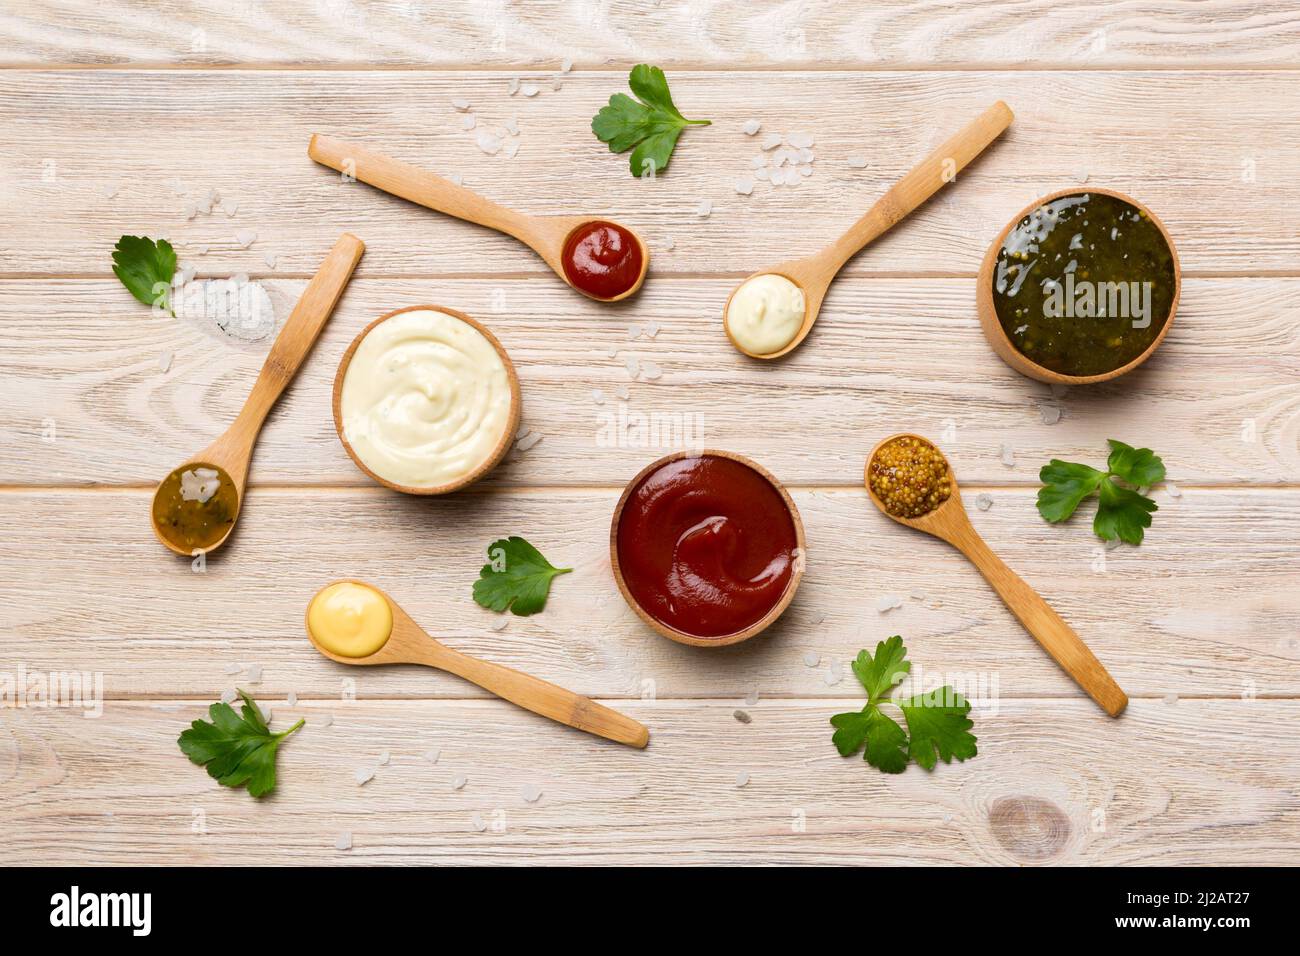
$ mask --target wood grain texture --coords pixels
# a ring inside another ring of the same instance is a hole
[[[1122,720],[1110,721],[1088,701],[1005,701],[996,715],[975,715],[980,754],[968,762],[888,777],[831,747],[828,715],[862,703],[854,697],[821,701],[761,701],[747,708],[751,724],[735,721],[736,701],[659,701],[622,705],[652,728],[650,748],[639,752],[566,729],[500,702],[362,702],[275,707],[276,728],[302,716],[308,723],[281,748],[277,793],[259,802],[219,786],[181,756],[174,739],[204,708],[169,702],[112,704],[98,721],[56,709],[9,712],[0,726],[1,862],[156,864],[566,863],[1103,864],[1292,864],[1300,814],[1294,787],[1300,761],[1292,737],[1300,702],[1136,701]],[[354,783],[356,769],[377,770],[366,786]],[[334,850],[337,836],[351,833],[351,851]],[[421,757],[433,747],[441,749],[436,765]],[[386,749],[392,762],[376,767]]]
[[[797,354],[777,363],[756,363],[729,348],[720,315],[731,281],[652,278],[632,308],[606,309],[566,289],[553,276],[526,280],[353,280],[307,364],[271,414],[258,443],[249,482],[369,485],[337,440],[330,411],[331,383],[346,346],[365,325],[394,308],[431,303],[460,309],[485,323],[507,348],[521,378],[524,423],[544,438],[525,453],[516,451],[486,479],[487,486],[592,485],[619,487],[652,459],[691,441],[752,456],[786,483],[859,486],[866,454],[881,437],[907,428],[939,441],[965,483],[1037,485],[1037,470],[1051,458],[1100,463],[1109,437],[1157,450],[1176,484],[1294,483],[1300,475],[1300,331],[1293,317],[1300,281],[1293,279],[1186,280],[1177,324],[1153,360],[1119,381],[1057,394],[1007,368],[979,333],[971,280],[837,280],[815,331]],[[270,338],[244,346],[195,322],[153,317],[113,279],[0,281],[0,360],[6,393],[0,408],[0,484],[150,484],[230,425],[259,368]],[[268,281],[278,313],[283,316],[303,287],[301,279]],[[652,323],[661,327],[655,338],[628,336]],[[1012,468],[1002,462],[1003,444],[1015,453]],[[638,380],[628,377],[627,360],[638,361]],[[158,364],[166,352],[174,357],[167,373]],[[651,382],[648,362],[663,373]],[[1043,423],[1058,408],[1061,421]]]
[[[15,0],[0,17],[0,44],[4,63],[330,65],[428,67],[528,67],[557,72],[564,57],[581,67],[653,62],[666,67],[701,64],[716,67],[903,69],[981,66],[1066,67],[1072,69],[1205,65],[1220,67],[1293,65],[1300,56],[1300,20],[1293,5],[1279,0],[1184,2],[1165,0],[1073,2],[991,0],[975,4],[951,0],[921,4],[896,0],[859,6],[824,0],[792,4],[775,0],[696,0],[690,3],[625,0],[574,3],[537,0],[503,2],[407,0],[273,4],[242,0],[107,0],[90,5],[72,0]]]
[[[261,3],[250,0],[16,0],[0,13],[0,677],[84,670],[103,679],[104,716],[0,704],[0,863],[927,863],[1288,864],[1300,846],[1297,543],[1300,538],[1300,194],[1295,181],[1300,12],[1285,0],[1159,0],[882,3],[598,0]],[[1153,360],[1116,383],[1056,393],[1007,369],[979,336],[972,282],[990,240],[1027,202],[1071,185],[1117,188],[1148,204],[1171,230],[1186,273],[1177,324]],[[750,455],[790,486],[806,526],[811,561],[796,600],[773,629],[743,646],[707,655],[656,636],[620,600],[608,563],[608,522],[623,482],[665,451],[695,442]],[[543,438],[466,494],[422,502],[372,486],[348,461],[331,426],[328,388],[347,342],[379,314],[420,303],[464,309],[499,335],[521,374],[525,425]],[[149,536],[152,482],[230,425],[267,352],[273,328],[231,337],[198,320],[153,318],[110,276],[110,249],[121,234],[167,235],[201,276],[263,276],[280,322],[340,230],[365,240],[369,253],[312,356],[266,422],[238,532],[200,575]],[[880,437],[902,429],[934,436],[957,468],[979,533],[1074,626],[1134,699],[1120,720],[1106,719],[1051,662],[956,551],[877,515],[859,484],[865,455]],[[947,190],[845,267],[808,342],[785,362],[754,363],[727,346],[720,307],[740,277],[828,243],[956,127],[999,98],[1016,112],[1016,125]],[[646,723],[653,743],[641,753],[560,727],[426,668],[349,669],[318,657],[302,633],[301,612],[319,585],[344,575],[373,579],[450,647],[560,683]],[[608,309],[572,293],[514,241],[340,179],[305,155],[312,131],[357,140],[530,214],[591,214],[619,219],[648,240],[653,270],[637,300]],[[859,649],[897,632],[907,638],[921,683],[953,682],[977,701],[978,759],[890,778],[833,752],[828,716],[862,703],[847,664]],[[1157,449],[1181,489],[1156,489],[1160,510],[1142,549],[1101,550],[1086,517],[1051,528],[1033,510],[1037,469],[1050,457],[1099,462],[1110,436]],[[262,803],[218,786],[178,753],[176,735],[220,694],[237,684],[307,726],[284,746],[279,793]],[[684,134],[667,176],[641,183],[589,133],[590,119],[638,61],[667,67],[682,112],[715,123]],[[545,613],[506,623],[471,603],[470,585],[490,540],[514,532],[577,570],[557,582]],[[796,187],[734,188],[761,149],[740,127],[754,117],[766,132],[814,134],[814,174]],[[479,130],[519,122],[518,154],[484,155],[451,98],[468,98]]]
[[[668,172],[654,182],[632,180],[624,156],[613,156],[589,131],[590,118],[627,80],[622,72],[583,73],[532,98],[507,95],[507,73],[208,71],[0,72],[0,148],[8,173],[0,182],[7,227],[0,235],[0,275],[108,274],[108,252],[121,234],[166,231],[185,255],[204,245],[243,272],[265,272],[264,254],[274,254],[278,269],[309,275],[341,229],[356,233],[369,247],[362,275],[542,274],[547,268],[509,239],[387,195],[312,163],[305,153],[312,132],[353,140],[449,177],[525,214],[599,214],[634,228],[651,246],[655,273],[746,275],[773,263],[811,253],[839,234],[932,149],[991,102],[1004,98],[1018,117],[1013,127],[962,175],[943,200],[929,204],[846,266],[848,274],[975,275],[987,246],[1013,214],[1035,199],[1083,179],[1127,193],[1152,207],[1174,235],[1186,274],[1294,274],[1300,254],[1300,199],[1293,185],[1300,119],[1277,106],[1293,97],[1297,75],[1290,72],[675,73],[671,89],[684,114],[714,120],[715,125],[683,134]],[[734,192],[760,148],[740,127],[748,118],[762,119],[765,131],[814,134],[814,174],[798,186],[758,185],[749,197]],[[483,129],[499,129],[518,116],[519,153],[484,156],[450,102],[468,98]],[[185,206],[214,188],[239,209],[185,219]],[[102,153],[102,128],[114,130],[111,156]],[[257,237],[247,249],[236,240],[246,230]],[[697,214],[704,199],[713,203],[710,217]],[[869,163],[865,170],[847,165],[855,155]]]
[[[534,489],[417,499],[383,490],[251,489],[236,532],[201,574],[161,548],[148,531],[149,489],[0,493],[0,658],[42,671],[103,671],[106,695],[214,698],[241,678],[225,673],[230,665],[263,664],[262,692],[336,698],[353,680],[362,697],[465,697],[478,693],[454,678],[402,668],[351,669],[322,660],[303,634],[302,615],[312,595],[328,581],[352,577],[381,587],[433,636],[458,650],[535,675],[590,697],[728,697],[743,698],[751,688],[775,696],[842,696],[853,679],[846,666],[861,648],[901,633],[924,667],[1006,697],[1082,695],[1020,626],[974,569],[948,545],[892,523],[872,507],[864,490],[791,491],[808,535],[808,570],[786,615],[750,643],[706,652],[667,641],[642,623],[620,597],[609,565],[608,532],[619,490]],[[1295,542],[1300,539],[1300,495],[1263,490],[1185,492],[1176,500],[1157,490],[1160,511],[1142,547],[1103,552],[1087,518],[1064,526],[1047,526],[1034,511],[1032,490],[993,491],[988,512],[969,504],[974,524],[992,547],[1069,621],[1130,695],[1292,696],[1300,693],[1299,595],[1294,588]],[[529,618],[501,617],[472,603],[471,588],[493,539],[522,533],[556,565],[576,568],[555,582],[545,612]],[[893,594],[904,606],[881,614],[876,602]]]

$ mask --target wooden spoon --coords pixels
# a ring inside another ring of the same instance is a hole
[[[347,581],[374,590],[389,603],[393,620],[392,632],[385,644],[373,654],[358,658],[337,655],[320,644],[307,622],[308,637],[319,652],[333,661],[349,665],[419,664],[457,675],[510,702],[552,720],[616,742],[643,749],[650,739],[647,728],[638,722],[587,698],[530,675],[460,653],[433,639],[389,596],[378,587],[358,581]]]
[[[799,346],[812,329],[829,286],[842,267],[865,246],[903,219],[937,192],[991,144],[1013,121],[1013,113],[1004,102],[998,101],[958,133],[937,148],[883,196],[836,241],[809,257],[788,261],[750,275],[745,282],[757,276],[774,273],[789,279],[803,291],[805,303],[803,323],[791,341],[781,349],[765,354],[753,353],[736,341],[726,323],[726,315],[736,290],[729,297],[723,311],[723,324],[732,343],[742,353],[758,359],[775,359],[787,354]]]
[[[619,302],[635,294],[643,285],[650,259],[649,249],[635,232],[617,223],[634,237],[641,251],[641,270],[634,284],[624,292],[609,298],[594,295],[574,285],[565,272],[563,258],[566,242],[575,229],[593,222],[613,222],[607,219],[589,216],[530,216],[507,208],[433,173],[360,146],[313,133],[307,153],[311,159],[384,191],[437,211],[502,232],[532,248],[567,285],[590,298],[603,302]]]
[[[897,438],[906,437],[937,446],[920,436],[905,433],[886,438],[873,449],[867,460],[864,481],[872,501],[881,511],[898,523],[926,532],[953,545],[971,561],[993,587],[1006,605],[1035,639],[1072,678],[1112,717],[1118,716],[1127,707],[1127,696],[1074,630],[1027,584],[997,557],[973,528],[962,503],[955,476],[949,466],[950,496],[934,510],[918,518],[903,518],[889,513],[870,486],[870,464],[883,445]]]
[[[273,344],[250,394],[239,414],[229,428],[209,446],[176,470],[203,465],[216,465],[229,475],[237,491],[236,510],[222,539],[202,548],[186,548],[166,537],[151,510],[153,531],[162,543],[177,554],[190,556],[214,550],[225,542],[234,526],[242,501],[254,445],[269,411],[296,374],[338,301],[365,249],[364,243],[354,235],[345,233],[337,241],[298,301]],[[160,482],[155,501],[163,486]]]

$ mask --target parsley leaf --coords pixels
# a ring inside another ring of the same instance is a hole
[[[1085,465],[1066,462],[1053,458],[1049,464],[1040,470],[1040,478],[1045,484],[1038,494],[1037,505],[1041,515],[1049,522],[1060,522],[1069,518],[1083,499],[1094,492],[1105,477],[1104,473]]]
[[[950,687],[944,686],[926,694],[919,694],[899,703],[907,724],[910,736],[909,755],[927,771],[936,765],[936,753],[947,764],[955,757],[959,762],[977,755],[976,737],[968,731],[974,724],[967,716],[971,706],[965,698]]]
[[[906,661],[906,649],[900,636],[893,636],[886,641],[878,643],[874,657],[863,648],[852,665],[852,670],[867,691],[870,705],[879,703],[892,688],[902,680],[910,670],[910,662]]]
[[[1142,542],[1145,528],[1150,527],[1152,522],[1151,513],[1158,510],[1157,503],[1131,489],[1117,485],[1108,478],[1101,483],[1098,508],[1093,524],[1095,535],[1104,540],[1113,540],[1117,537],[1127,543],[1137,545]]]
[[[851,666],[868,694],[868,704],[860,711],[834,715],[829,721],[836,730],[831,739],[841,756],[848,757],[865,747],[864,760],[885,773],[902,773],[912,759],[928,771],[936,765],[936,755],[948,763],[954,758],[963,760],[976,755],[976,738],[968,732],[973,723],[967,717],[971,704],[948,685],[895,703],[901,710],[909,728],[906,733],[896,720],[880,709],[888,693],[911,671],[901,636],[894,636],[877,644],[875,656],[863,649]]]
[[[179,747],[194,764],[206,766],[209,775],[225,786],[238,787],[246,784],[250,796],[261,797],[275,789],[276,781],[276,755],[281,741],[304,725],[305,721],[301,719],[286,731],[271,733],[254,701],[242,689],[239,693],[244,702],[239,716],[226,702],[213,703],[208,710],[211,721],[196,720],[178,738]]]
[[[149,306],[159,305],[174,314],[171,298],[171,285],[176,269],[177,258],[174,249],[166,239],[155,241],[146,237],[122,236],[117,242],[112,258],[114,263],[113,272],[137,300]]]
[[[1108,460],[1108,471],[1113,475],[1136,487],[1148,487],[1164,480],[1165,472],[1163,461],[1148,448],[1137,449],[1111,438],[1108,443],[1112,450]]]
[[[554,576],[570,572],[573,568],[557,568],[551,565],[534,546],[521,537],[512,536],[493,542],[488,549],[489,563],[481,568],[479,579],[473,584],[473,598],[479,605],[501,613],[508,609],[520,616],[535,614],[544,608]]]
[[[654,176],[667,167],[681,130],[690,125],[711,125],[711,120],[687,120],[674,105],[664,72],[658,67],[640,64],[633,68],[629,76],[629,85],[637,100],[619,92],[611,96],[608,105],[602,108],[592,120],[591,127],[597,138],[608,145],[611,152],[620,153],[633,149],[629,164],[633,177]]]
[[[1152,526],[1151,514],[1159,508],[1154,501],[1133,488],[1118,484],[1116,479],[1142,489],[1165,479],[1164,462],[1148,448],[1137,449],[1111,438],[1108,443],[1111,449],[1106,473],[1082,464],[1053,460],[1040,470],[1039,478],[1044,484],[1037,494],[1037,507],[1044,520],[1054,523],[1068,519],[1084,499],[1096,492],[1099,498],[1098,509],[1093,524],[1095,534],[1104,541],[1119,539],[1134,545],[1142,543],[1145,528]]]

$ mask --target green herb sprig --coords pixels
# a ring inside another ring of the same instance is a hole
[[[238,693],[244,702],[239,715],[227,702],[213,703],[208,710],[211,721],[196,720],[178,738],[179,747],[194,764],[206,766],[208,774],[224,786],[237,787],[246,785],[249,795],[259,798],[273,791],[276,785],[276,756],[281,742],[304,725],[305,721],[301,719],[286,731],[271,733],[255,701],[241,689]]]
[[[1082,501],[1094,493],[1100,498],[1093,524],[1095,535],[1106,541],[1118,539],[1133,545],[1141,544],[1145,530],[1152,525],[1152,513],[1159,509],[1156,503],[1135,489],[1148,487],[1164,480],[1166,472],[1162,460],[1148,448],[1137,449],[1113,439],[1108,441],[1111,451],[1105,472],[1086,465],[1053,459],[1040,470],[1039,476],[1044,485],[1037,494],[1037,509],[1047,522],[1058,523],[1070,518]]]
[[[592,120],[591,127],[597,138],[608,144],[610,152],[621,153],[633,148],[629,163],[633,177],[654,176],[667,167],[681,131],[689,125],[710,126],[710,120],[688,120],[678,110],[673,101],[664,72],[658,67],[641,64],[632,69],[629,76],[629,85],[637,100],[619,92],[611,96],[608,105],[602,108]]]
[[[853,672],[868,693],[868,702],[861,711],[838,714],[829,719],[835,730],[832,741],[841,755],[847,758],[865,747],[864,760],[885,773],[902,773],[912,760],[927,770],[932,770],[939,758],[949,764],[954,758],[961,762],[977,755],[977,738],[969,732],[974,723],[967,717],[971,704],[948,685],[906,699],[890,700],[889,693],[911,671],[906,648],[900,635],[877,644],[875,656],[863,648],[852,665]],[[896,706],[903,715],[908,730],[880,708],[887,703]]]
[[[481,606],[499,612],[510,610],[516,615],[523,616],[535,614],[545,607],[553,577],[571,572],[573,568],[556,568],[529,542],[517,535],[492,542],[488,549],[489,563],[482,567],[479,579],[473,584],[473,599]]]
[[[166,239],[156,241],[147,237],[123,236],[117,242],[112,256],[114,273],[136,299],[149,306],[159,305],[175,315],[171,297],[171,284],[176,271],[177,255]]]

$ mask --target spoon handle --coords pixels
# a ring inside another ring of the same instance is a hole
[[[424,654],[426,663],[457,675],[498,696],[530,711],[575,728],[616,742],[638,748],[644,748],[650,738],[645,725],[585,697],[540,679],[506,667],[469,656],[434,641],[432,652]]]
[[[1002,561],[972,529],[971,533],[950,539],[971,561],[993,587],[1007,606],[1035,639],[1089,696],[1112,717],[1119,716],[1127,706],[1127,696],[1079,636],[1047,603],[1040,595]]]
[[[252,438],[272,406],[296,374],[332,313],[365,249],[364,243],[352,234],[344,233],[337,241],[300,297],[271,348],[249,398],[240,414]]]
[[[530,218],[491,201],[473,191],[426,170],[389,157],[364,147],[314,133],[309,144],[308,155],[313,160],[391,194],[442,213],[500,231],[535,247]]]
[[[937,148],[878,200],[834,245],[841,266],[864,246],[898,223],[947,184],[955,180],[956,174],[988,147],[1013,122],[1014,114],[1003,101],[998,101],[960,131]]]

